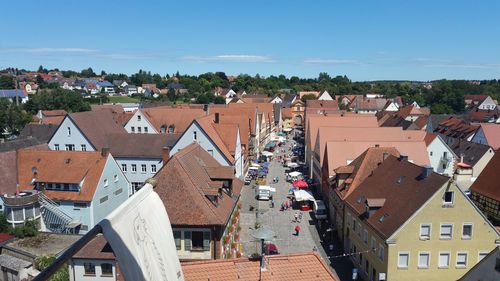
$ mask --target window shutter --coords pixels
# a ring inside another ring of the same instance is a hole
[[[209,231],[205,231],[204,233],[203,231],[203,250],[205,251],[209,251],[210,249],[210,233]]]
[[[173,231],[174,237],[176,248],[178,250],[182,249],[181,248],[181,231],[174,231],[176,230]]]
[[[192,247],[192,238],[191,231],[185,231],[184,233],[185,249],[186,251],[190,251]]]

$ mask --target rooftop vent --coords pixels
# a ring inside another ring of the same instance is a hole
[[[433,169],[431,166],[427,165],[422,168],[422,177],[425,178],[429,177],[432,173]]]
[[[403,183],[406,177],[404,176],[400,176],[397,180],[396,182],[398,185]]]
[[[389,216],[386,212],[385,214],[380,217],[379,220],[380,223],[383,223],[385,219]]]

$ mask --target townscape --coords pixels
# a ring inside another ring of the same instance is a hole
[[[39,110],[15,137],[9,137],[0,144],[3,223],[11,234],[2,234],[1,268],[16,280],[37,276],[39,258],[56,257],[152,179],[169,217],[178,257],[186,280],[216,280],[221,273],[228,276],[271,274],[288,278],[288,272],[298,268],[297,278],[320,280],[418,280],[469,280],[478,274],[496,271],[487,260],[499,258],[500,196],[495,174],[500,168],[500,121],[497,117],[498,104],[488,95],[465,95],[463,115],[436,115],[428,108],[398,96],[389,99],[383,95],[332,95],[326,91],[307,91],[270,96],[226,89],[213,94],[224,99],[227,104],[189,104],[121,103],[92,105],[90,111]],[[103,236],[98,235],[71,257],[66,266],[72,280],[86,280],[87,276],[108,276],[113,280],[121,280],[120,264]],[[24,89],[2,89],[2,95],[13,103],[28,103],[28,87],[33,82],[23,82]],[[126,81],[96,82],[102,87],[118,85],[118,91],[127,91]],[[56,70],[48,74],[36,73],[27,75],[49,79],[60,76]],[[263,273],[256,261],[265,255],[268,270]],[[266,229],[272,234],[261,241],[254,233]],[[146,94],[152,85],[141,85],[139,93]],[[61,85],[79,91],[79,82],[69,85]]]
[[[2,2],[2,39],[0,43],[0,281],[430,281],[500,281],[500,36],[500,1],[430,0],[412,1],[150,1],[27,1]]]

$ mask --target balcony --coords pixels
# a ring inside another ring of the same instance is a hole
[[[26,190],[28,191],[23,191],[18,194],[19,195],[14,195],[10,196],[8,195],[3,196],[4,205],[7,206],[13,207],[20,206],[30,205],[35,203],[38,202],[38,191],[32,190]]]

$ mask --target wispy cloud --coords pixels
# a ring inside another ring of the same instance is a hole
[[[424,67],[433,68],[448,68],[467,69],[485,69],[500,68],[500,64],[464,64],[450,63],[447,63],[443,64],[427,64],[423,65]]]
[[[96,53],[100,51],[95,49],[79,48],[5,48],[7,49],[2,49],[2,51],[7,52],[30,53],[47,54],[51,54],[66,53],[64,54],[75,53],[83,54]]]
[[[345,64],[358,65],[362,63],[356,60],[346,59],[326,59],[316,58],[312,58],[310,59],[306,59],[305,58],[304,63],[309,64],[337,64],[337,65],[341,64]]]
[[[185,56],[181,58],[182,60],[196,62],[266,62],[266,63],[276,61],[272,57],[268,56],[254,55],[217,55],[215,56]]]

